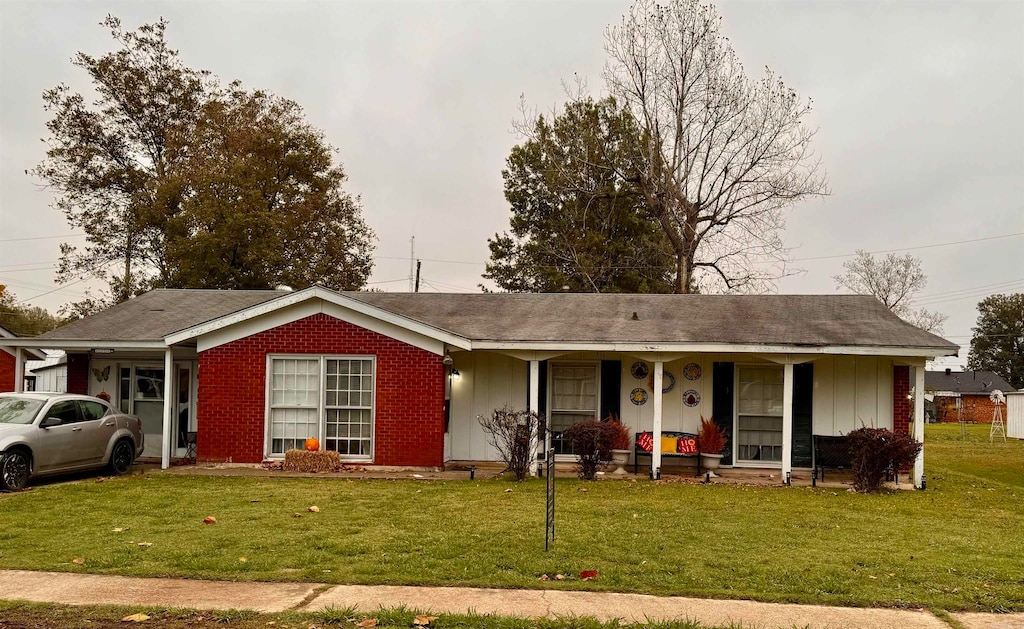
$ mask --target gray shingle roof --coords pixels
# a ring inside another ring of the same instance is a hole
[[[239,290],[157,289],[111,307],[93,315],[70,323],[40,336],[39,339],[133,341],[157,341],[174,332],[254,306],[287,293],[283,291],[267,290]]]
[[[1005,393],[1016,391],[1011,385],[993,371],[974,371],[960,372],[952,371],[948,374],[944,371],[926,371],[925,376],[925,386],[926,390],[943,391],[949,391],[959,393],[987,394],[996,389],[1000,390]]]
[[[600,294],[512,294],[360,293],[345,295],[476,341],[540,341],[767,344],[814,346],[880,346],[933,348],[946,352],[956,352],[959,346],[902,321],[873,297],[853,295],[667,295]]]
[[[934,348],[939,353],[955,353],[957,345],[903,322],[872,297],[851,295],[642,295],[620,294],[465,294],[348,292],[344,295],[474,341],[533,341],[750,344],[758,345],[899,347]],[[153,291],[43,335],[42,339],[81,340],[160,340],[167,335],[267,301],[287,293],[280,291],[229,291],[181,289]]]

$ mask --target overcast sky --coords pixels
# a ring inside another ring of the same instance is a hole
[[[163,16],[170,20],[169,38],[188,65],[296,100],[337,149],[349,179],[346,189],[362,196],[365,218],[379,236],[373,285],[386,290],[407,290],[409,237],[416,235],[416,256],[423,259],[424,290],[471,291],[480,283],[488,237],[507,228],[509,213],[502,192],[501,168],[517,138],[511,131],[520,95],[543,110],[563,102],[561,81],[579,74],[600,95],[604,27],[620,18],[628,2],[391,2],[213,1],[141,2],[0,0],[0,280],[22,298],[51,309],[82,296],[83,283],[35,297],[54,288],[52,268],[59,256],[59,235],[71,234],[62,215],[49,207],[53,197],[23,173],[42,159],[46,132],[41,93],[60,82],[87,91],[85,76],[68,62],[78,50],[100,55],[113,47],[107,31],[96,24],[110,12],[130,28]],[[1024,232],[1024,2],[726,1],[718,2],[725,28],[749,72],[770,66],[803,95],[815,99],[816,147],[829,173],[832,196],[794,208],[784,237],[803,273],[780,282],[782,293],[831,293],[846,253],[915,247]],[[922,303],[949,315],[944,336],[967,345],[978,299],[994,291],[1024,291],[1024,235],[916,250],[930,279]]]

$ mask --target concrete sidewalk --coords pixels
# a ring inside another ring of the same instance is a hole
[[[231,582],[172,579],[149,579],[85,574],[0,570],[0,598],[67,604],[107,604],[206,609],[250,609],[265,612],[293,610],[308,611],[352,606],[369,614],[382,607],[406,606],[413,609],[438,613],[476,613],[528,617],[591,616],[603,620],[618,619],[637,621],[693,620],[712,627],[733,624],[762,628],[784,627],[902,629],[943,629],[947,624],[926,610],[869,609],[765,603],[745,601],[553,590],[512,590],[445,587],[360,586],[289,583]],[[1024,615],[956,614],[957,619],[969,629],[1024,629]]]

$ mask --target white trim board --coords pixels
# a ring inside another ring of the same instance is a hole
[[[670,353],[691,354],[714,353],[749,353],[798,355],[803,354],[826,355],[854,355],[900,357],[937,357],[947,355],[934,348],[866,346],[825,346],[771,345],[703,343],[575,342],[546,341],[473,341],[472,350],[490,350],[547,351],[560,350],[565,352],[590,351],[623,352],[635,354],[646,353]]]
[[[165,341],[168,346],[195,338],[201,338],[205,335],[243,323],[301,303],[317,300],[337,306],[352,314],[343,319],[359,325],[354,319],[355,314],[363,315],[362,321],[374,320],[392,326],[388,329],[403,329],[422,337],[464,349],[472,349],[469,340],[420,322],[365,303],[325,288],[313,287],[288,294],[243,310],[166,336]],[[205,345],[201,342],[199,351],[203,351]],[[367,325],[360,325],[368,329],[373,329]]]
[[[324,314],[438,355],[443,355],[445,343],[439,340],[383,320],[322,299],[308,299],[250,317],[203,334],[197,338],[197,351],[201,352],[318,314]]]

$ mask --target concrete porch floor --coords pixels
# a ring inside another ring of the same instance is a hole
[[[463,480],[496,478],[502,474],[504,465],[493,462],[449,461],[444,468],[406,468],[354,465],[334,473],[306,473],[267,469],[259,464],[205,463],[174,465],[164,472],[146,464],[146,471],[177,475],[227,476],[278,478],[367,479]],[[709,482],[728,484],[766,486],[782,486],[781,470],[757,468],[720,468]],[[696,467],[681,466],[664,469],[660,483],[701,483],[706,481],[706,475],[696,476]],[[852,475],[847,472],[827,471],[825,480],[818,479],[817,487],[847,490],[852,487]],[[632,467],[624,474],[614,474],[611,467],[598,474],[597,480],[606,481],[620,480],[639,481],[649,480],[649,469],[640,468],[638,474],[632,474]],[[792,472],[792,486],[812,486],[812,470],[800,469]],[[556,478],[576,478],[574,463],[557,463]],[[893,488],[912,489],[908,477],[902,476],[899,484],[892,484]]]

